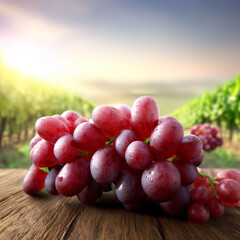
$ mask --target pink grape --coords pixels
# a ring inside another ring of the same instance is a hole
[[[204,204],[200,203],[193,203],[189,206],[188,211],[188,219],[192,222],[198,224],[202,224],[208,221],[210,217],[210,213],[208,209]]]
[[[40,137],[49,142],[54,143],[56,142],[59,137],[67,133],[69,133],[69,130],[67,126],[61,121],[56,118],[47,116],[45,117],[39,118],[36,122],[35,127],[37,132]]]
[[[94,123],[106,136],[111,137],[116,137],[123,128],[122,127],[122,121],[124,118],[124,117],[123,113],[119,110],[113,107],[105,105],[100,105],[93,110],[92,117]]]
[[[155,128],[151,135],[150,140],[150,145],[156,158],[161,159],[166,159],[170,157],[174,154],[176,153],[179,148],[184,135],[184,130],[182,124],[175,120],[169,120],[161,123]]]
[[[87,122],[89,121],[85,118],[83,117],[81,117],[77,119],[76,120],[74,123],[74,128],[75,128],[82,123]]]
[[[152,98],[147,96],[143,96],[135,100],[135,101],[132,108],[131,115],[131,126],[138,136],[138,137],[142,139],[150,137],[151,133],[158,123],[159,113],[159,108],[157,102]]]
[[[142,170],[149,167],[151,164],[153,160],[153,155],[152,155],[150,146],[146,143],[142,141],[133,141],[127,148],[125,154],[125,159],[129,166],[135,169]]]
[[[52,117],[56,118],[61,121],[66,125],[69,130],[69,131],[72,135],[74,129],[69,121],[60,115],[57,114],[52,116]]]
[[[180,188],[181,184],[181,178],[180,174],[178,170],[174,165],[174,164],[166,160],[164,160],[153,163],[148,169],[144,170],[141,181],[143,189],[147,196],[152,199],[159,202],[163,202],[171,200],[176,193],[177,193]]]
[[[240,172],[238,170],[232,169],[225,169],[227,170],[223,170],[218,173],[217,176],[220,180],[225,179],[232,179],[236,181],[240,184]]]
[[[141,185],[141,180],[142,172],[140,171],[135,170],[131,168],[125,163],[123,163],[119,176],[115,183],[116,195],[119,201],[124,204],[129,204],[137,202],[143,198],[144,194],[144,192]]]
[[[72,111],[66,111],[62,113],[61,116],[70,122],[71,125],[74,126],[74,124],[77,119],[82,117],[81,115],[76,112]]]
[[[47,175],[48,174],[44,171],[38,168],[33,164],[32,164],[24,178],[23,183],[23,189],[26,194],[30,195],[34,195],[41,191],[44,186],[44,182]]]
[[[132,142],[137,140],[137,137],[133,130],[124,129],[126,130],[122,130],[119,135],[115,138],[114,144],[115,148],[119,155],[123,158],[125,158],[125,153],[128,146]]]
[[[78,155],[79,151],[78,145],[71,134],[70,134],[63,136],[58,139],[54,146],[54,154],[55,156],[58,160],[60,162],[66,163],[71,161]]]
[[[57,191],[61,194],[65,196],[72,196],[76,195],[81,192],[88,183],[90,178],[89,163],[90,162],[81,157],[79,157],[68,163],[66,163],[60,171],[56,178],[55,183]]]
[[[121,158],[117,153],[113,146],[107,146],[103,148],[101,148],[95,152],[91,160],[90,167],[91,173],[93,178],[96,182],[101,184],[110,183],[114,181],[118,176],[120,169],[121,162]]]
[[[227,203],[234,203],[239,201],[240,199],[240,184],[236,181],[232,179],[225,179],[221,181],[217,184],[216,189],[215,188],[218,198]]]
[[[32,149],[38,142],[42,140],[42,138],[37,134],[30,142],[30,149]]]
[[[105,137],[103,133],[101,132],[99,128],[97,128],[94,124],[87,122],[85,122],[81,124],[77,126],[78,127],[74,130],[73,137],[74,135],[74,139],[78,144],[80,149],[84,151],[93,152],[97,151],[100,148],[104,146],[105,146]]]
[[[34,146],[30,153],[30,157],[33,163],[38,167],[50,167],[55,165],[59,162],[58,161],[53,152],[54,146],[54,145],[44,140],[41,140]]]
[[[177,119],[171,116],[161,116],[163,117],[159,117],[158,121],[158,125],[164,122],[169,120],[173,120],[177,121]]]
[[[118,109],[123,113],[124,113],[124,114],[127,118],[128,119],[130,120],[131,118],[131,107],[125,104],[120,104],[113,106]]]
[[[184,136],[180,145],[179,151],[177,152],[177,156],[181,159],[187,162],[189,162],[198,156],[202,151],[202,143],[200,139],[197,136],[193,135],[187,135],[185,136]]]

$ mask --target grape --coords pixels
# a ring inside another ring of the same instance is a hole
[[[194,183],[195,187],[202,186],[208,187],[210,184],[208,177],[202,177],[199,175]]]
[[[217,184],[216,189],[215,188],[218,198],[227,203],[234,203],[239,201],[240,199],[240,184],[236,181],[232,179],[225,179],[221,181]]]
[[[200,187],[195,188],[190,192],[191,198],[192,201],[194,202],[198,202],[203,203],[207,202],[208,199],[210,195],[209,189],[208,188],[203,186],[198,186]]]
[[[38,167],[50,167],[56,165],[58,162],[53,152],[54,145],[44,140],[41,140],[34,146],[30,153],[30,157],[33,163]]]
[[[224,213],[224,205],[221,200],[215,197],[212,197],[208,199],[207,204],[207,208],[209,209],[210,213],[211,216],[214,217],[219,217],[223,215]]]
[[[189,162],[194,159],[200,154],[201,154],[202,148],[202,143],[200,139],[197,136],[193,135],[186,135],[188,136],[184,136],[180,145],[180,147],[177,153],[177,156],[181,159],[187,162]]]
[[[176,193],[177,193],[180,188],[181,184],[181,179],[180,174],[177,168],[170,162],[166,160],[164,160],[153,163],[148,169],[144,170],[141,181],[143,189],[147,196],[152,199],[159,202],[162,202],[171,200]]]
[[[67,135],[60,137],[57,141],[54,146],[54,154],[55,156],[58,160],[60,162],[66,163],[71,161],[78,155],[79,151],[79,150],[78,146],[73,137],[71,134],[67,134]]]
[[[194,165],[193,164],[184,162],[185,161],[178,160],[173,163],[178,169],[180,173],[181,177],[181,184],[185,186],[190,184],[194,182],[197,179],[198,175],[197,171]]]
[[[240,172],[234,169],[225,169],[227,170],[223,170],[218,173],[217,176],[220,179],[218,180],[227,179],[232,179],[236,181],[240,184]]]
[[[61,121],[66,125],[69,130],[70,133],[72,134],[74,130],[74,129],[70,122],[66,119],[60,115],[57,114],[52,116],[52,117],[56,118]]]
[[[200,154],[195,158],[190,161],[190,163],[191,163],[196,167],[198,167],[202,162],[204,158],[204,151],[202,150]]]
[[[94,204],[102,195],[102,189],[101,185],[97,183],[92,179],[91,179],[87,186],[77,195],[78,198],[83,204],[90,205]]]
[[[152,155],[150,146],[146,143],[142,141],[133,141],[127,148],[125,154],[126,161],[130,167],[134,168],[139,170],[144,169],[150,166],[153,160],[153,156]]]
[[[54,143],[56,142],[59,137],[66,133],[69,133],[69,130],[65,124],[61,121],[56,118],[47,116],[48,117],[43,117],[38,119],[36,122],[35,127],[37,132],[40,137],[49,142]]]
[[[34,195],[41,191],[44,186],[44,182],[47,175],[48,174],[44,171],[38,168],[33,164],[32,164],[24,178],[23,183],[23,189],[26,194],[30,195]]]
[[[164,122],[163,122],[156,127],[151,135],[150,140],[150,145],[152,149],[155,156],[159,159],[166,159],[172,156],[179,149],[182,139],[184,135],[184,130],[182,124],[175,120],[169,120]]]
[[[30,145],[30,149],[32,149],[38,142],[42,140],[42,139],[38,134],[31,140]]]
[[[131,117],[131,107],[125,104],[120,104],[113,106],[118,109],[123,113],[124,113],[128,120],[129,119],[130,121]]]
[[[126,129],[128,130],[122,130],[118,136],[115,139],[114,145],[116,150],[121,157],[124,158],[125,158],[125,152],[129,144],[137,140],[137,137],[134,131],[130,130]]]
[[[171,116],[161,116],[163,117],[159,117],[158,121],[158,125],[164,122],[169,120],[173,120],[177,121],[177,119]]]
[[[47,176],[45,180],[45,188],[49,194],[50,193],[52,195],[59,195],[59,193],[56,188],[55,184],[55,180],[58,174],[62,168],[63,166],[60,164],[58,164],[52,168],[51,169]]]
[[[74,126],[75,121],[79,118],[81,118],[83,117],[79,114],[73,111],[66,111],[64,112],[60,115],[64,118],[69,121],[72,126],[73,128]]]
[[[197,224],[202,224],[208,221],[210,217],[210,213],[208,209],[204,204],[200,203],[194,203],[190,205],[188,209],[188,219],[192,222],[196,223]]]
[[[116,195],[119,201],[125,205],[125,204],[129,204],[137,202],[141,199],[143,198],[144,194],[141,184],[141,180],[142,172],[140,171],[135,170],[131,168],[125,163],[122,166],[119,176],[115,183]]]
[[[123,113],[119,110],[113,107],[105,105],[100,105],[93,110],[92,117],[94,123],[106,136],[111,137],[116,137],[122,129],[122,121],[124,117]]]
[[[79,144],[79,148],[82,150],[90,152],[94,152],[105,145],[105,137],[98,127],[97,129],[97,127],[93,124],[88,122],[85,123],[85,122],[81,124],[77,126],[78,127],[74,130],[73,137],[74,135],[74,140]]]
[[[166,214],[173,216],[178,216],[184,214],[185,211],[190,203],[190,195],[188,190],[185,186],[181,186],[179,190],[170,201],[166,202],[160,203],[161,208],[163,209]]]
[[[121,158],[117,153],[113,146],[107,146],[105,147],[100,149],[95,152],[91,160],[90,167],[91,173],[94,180],[98,183],[104,184],[105,183],[110,183],[114,181],[118,176],[120,169],[121,162]]]
[[[135,101],[132,108],[131,115],[131,126],[138,136],[138,137],[142,139],[150,137],[151,133],[158,123],[159,113],[159,108],[157,102],[152,98],[147,96],[143,96],[135,100]]]
[[[83,117],[81,117],[77,119],[76,120],[74,123],[74,128],[75,128],[82,123],[87,122],[89,121],[85,118]]]
[[[65,164],[57,176],[55,182],[56,188],[59,193],[65,196],[72,196],[76,195],[82,191],[87,184],[90,178],[89,163],[90,162],[81,157],[77,157],[79,158],[75,158],[72,162],[68,163]]]

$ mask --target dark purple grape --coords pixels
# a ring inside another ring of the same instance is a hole
[[[204,204],[200,203],[193,203],[189,206],[188,211],[188,219],[192,222],[198,224],[202,224],[208,221],[210,217],[210,213],[208,209]]]

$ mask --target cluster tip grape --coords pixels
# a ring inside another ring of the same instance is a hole
[[[89,205],[94,204],[101,198],[103,192],[114,191],[117,198],[127,210],[136,211],[142,209],[148,202],[154,202],[167,214],[173,216],[187,215],[189,220],[200,225],[207,221],[211,217],[218,217],[224,214],[224,206],[234,207],[240,204],[240,171],[230,169],[222,171],[213,179],[206,175],[198,169],[204,158],[203,145],[199,137],[191,134],[184,136],[184,130],[182,124],[176,119],[170,116],[159,116],[159,108],[157,102],[152,97],[144,96],[135,100],[132,108],[124,104],[115,106],[99,105],[93,111],[90,121],[73,111],[66,111],[59,115],[42,117],[37,120],[35,126],[37,134],[30,142],[31,151],[30,156],[32,163],[23,181],[23,190],[30,195],[38,194],[44,187],[50,195],[77,196],[81,203]]]

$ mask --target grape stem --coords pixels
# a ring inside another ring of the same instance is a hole
[[[113,145],[114,137],[110,138],[112,137],[108,137],[110,140],[106,142],[106,145]]]
[[[45,172],[49,173],[49,171],[48,167],[44,167],[42,168],[38,168]]]
[[[148,144],[150,140],[150,136],[149,138],[147,138],[143,141]]]
[[[215,190],[214,181],[211,177],[206,174],[201,174],[197,168],[197,170],[198,174],[202,177],[207,177],[209,180],[211,187],[212,187],[214,196],[216,196],[217,195]]]

